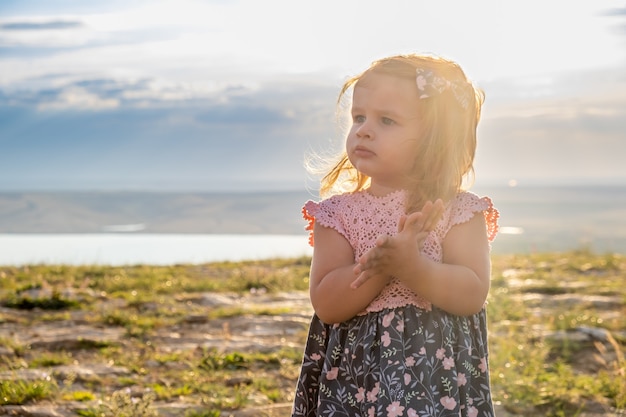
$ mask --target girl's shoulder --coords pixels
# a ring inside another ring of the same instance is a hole
[[[450,203],[448,207],[455,209],[467,209],[471,210],[476,207],[483,209],[483,210],[493,206],[492,202],[490,198],[486,196],[482,196],[482,197],[471,191],[459,191]]]
[[[461,191],[451,200],[446,209],[444,216],[447,220],[448,228],[461,223],[467,222],[478,212],[482,212],[486,221],[488,232],[488,236],[490,241],[494,239],[497,233],[498,229],[499,211],[495,208],[491,199],[485,195],[481,197],[474,193],[469,191]]]
[[[332,228],[348,238],[350,231],[357,227],[364,227],[361,223],[373,224],[364,220],[376,218],[383,218],[387,221],[392,218],[394,222],[404,213],[405,193],[401,190],[382,196],[375,196],[364,190],[351,192],[334,195],[320,201],[308,200],[302,208],[302,214],[307,223],[305,229],[311,231],[309,242],[313,246],[313,229],[315,223]]]
[[[309,244],[314,247],[314,227],[315,223],[319,223],[320,225],[333,228],[337,230],[341,233],[345,233],[342,227],[342,223],[341,218],[346,206],[351,206],[350,202],[354,199],[353,193],[346,193],[344,194],[338,194],[319,201],[310,200],[306,201],[302,208],[302,214],[303,218],[307,223],[305,230],[309,231]]]

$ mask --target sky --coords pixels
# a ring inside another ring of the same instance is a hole
[[[335,116],[335,100],[344,80],[364,70],[373,60],[398,53],[433,53],[458,61],[470,78],[486,92],[475,167],[477,184],[626,184],[626,2],[599,0],[503,1],[339,0],[109,0],[101,3],[76,0],[1,0],[0,5],[0,191],[109,190],[226,191],[312,188],[318,181],[303,168],[308,156],[342,148],[343,138]]]

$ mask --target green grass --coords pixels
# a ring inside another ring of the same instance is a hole
[[[511,410],[523,415],[574,416],[581,412],[588,403],[607,409],[626,409],[626,364],[624,360],[624,341],[612,336],[626,332],[626,258],[614,254],[597,255],[584,251],[560,254],[536,254],[520,256],[502,256],[493,258],[493,275],[488,307],[490,323],[490,338],[493,397]],[[609,341],[601,346],[591,341],[582,343],[554,340],[544,335],[554,332],[570,332],[581,326],[608,329]],[[615,351],[614,360],[594,374],[580,372],[578,353],[589,355],[611,349]],[[563,295],[609,296],[617,301],[608,311],[581,298],[573,302]]]
[[[54,397],[57,391],[57,385],[52,379],[42,379],[33,381],[13,380],[0,381],[0,405],[15,404],[23,404],[40,400]]]
[[[97,266],[52,266],[0,267],[0,303],[5,309],[0,312],[0,325],[29,326],[61,321],[79,320],[97,327],[122,328],[123,337],[115,342],[84,340],[67,350],[54,352],[36,349],[8,337],[0,338],[0,343],[14,353],[0,357],[0,372],[8,374],[21,369],[43,369],[51,377],[36,381],[0,381],[0,404],[27,404],[39,401],[75,401],[88,405],[75,412],[81,416],[154,415],[154,401],[182,401],[197,407],[186,412],[187,417],[213,417],[253,405],[291,402],[306,332],[295,335],[296,346],[285,346],[277,351],[250,352],[203,349],[164,351],[152,339],[158,331],[193,325],[185,321],[191,316],[218,323],[233,318],[255,315],[279,316],[293,313],[291,307],[269,308],[258,305],[211,307],[188,301],[195,296],[209,292],[244,294],[307,291],[310,258],[242,262],[229,262],[195,265],[111,267]],[[626,409],[626,365],[624,358],[626,321],[626,257],[614,254],[596,254],[583,250],[574,252],[493,256],[492,286],[487,305],[488,310],[493,398],[508,410],[526,416],[576,416],[591,405],[605,409]],[[130,373],[122,375],[68,377],[63,381],[53,372],[55,367],[83,363],[97,363],[123,367]],[[605,329],[609,339],[604,343],[553,338],[549,335],[568,334],[582,326]],[[582,357],[592,354],[603,355],[607,362],[591,372],[581,367]],[[144,396],[130,398],[130,388]],[[39,298],[33,298],[34,290],[41,290]]]
[[[156,266],[140,265],[129,267],[85,266],[50,266],[0,267],[0,276],[5,290],[19,293],[29,289],[43,287],[61,289],[69,287],[84,291],[86,303],[97,297],[107,295],[132,301],[153,301],[163,296],[187,293],[214,292],[247,292],[253,289],[264,289],[271,292],[286,290],[306,290],[308,286],[308,272],[310,260],[304,257],[297,259],[278,259],[248,262],[222,262],[203,265],[188,265]]]

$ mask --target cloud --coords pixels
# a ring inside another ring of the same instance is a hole
[[[332,133],[332,98],[326,96],[336,88],[322,89],[304,84],[301,88],[268,88],[250,89],[236,86],[219,91],[189,91],[188,87],[171,85],[159,88],[156,80],[144,79],[131,82],[114,79],[96,78],[69,82],[57,88],[43,88],[39,90],[0,91],[0,189],[100,188],[137,189],[169,187],[175,189],[213,189],[236,183],[248,187],[288,186],[302,188],[306,174],[303,168],[303,159],[308,147],[322,138],[327,139]]]
[[[612,26],[613,30],[612,32],[622,36],[626,35],[626,21],[622,18],[626,17],[626,7],[617,7],[613,8],[609,8],[603,11],[601,15],[609,18],[613,18],[616,23]]]
[[[35,49],[44,56],[53,51],[45,51],[41,48],[64,48],[82,46],[98,36],[82,20],[73,18],[51,17],[35,17],[26,19],[0,19],[0,45],[6,53],[13,55],[24,51],[16,51],[15,48],[22,48]]]
[[[623,8],[614,8],[608,9],[604,12],[602,14],[606,16],[626,16],[626,7],[621,7]]]
[[[167,84],[148,78],[133,80],[100,77],[68,80],[66,74],[58,74],[59,87],[51,88],[46,82],[41,89],[0,90],[0,188],[21,186],[29,188],[80,187],[207,189],[235,183],[251,188],[257,184],[302,184],[305,180],[304,159],[311,151],[323,153],[330,148],[342,147],[342,136],[335,123],[334,105],[339,84],[313,82],[304,77],[251,87],[236,84],[220,90],[199,89],[183,84]],[[477,171],[479,181],[494,182],[515,178],[521,181],[571,182],[582,176],[589,181],[626,181],[626,172],[622,160],[626,150],[623,134],[626,129],[626,78],[619,69],[614,71],[582,72],[502,80],[485,85],[488,100],[480,126]]]
[[[608,71],[592,71],[564,74],[541,84],[544,94],[528,95],[522,99],[506,102],[502,101],[488,107],[480,127],[479,148],[482,175],[492,180],[507,177],[534,182],[605,182],[626,183],[626,168],[622,161],[626,151],[626,143],[623,132],[626,132],[626,79],[620,70]],[[567,94],[563,90],[564,85],[571,86]]]
[[[261,107],[229,106],[221,106],[200,113],[196,116],[196,120],[209,124],[239,125],[273,125],[287,123],[293,120],[285,114],[272,109]]]
[[[169,101],[182,102],[196,98],[202,94],[184,86],[167,85],[150,78],[128,79],[104,78],[83,78],[79,75],[73,74],[58,73],[28,79],[19,85],[12,85],[0,90],[0,103],[22,106],[34,107],[40,110],[63,109],[85,110],[104,109],[123,106],[138,107],[147,107],[158,106]]]
[[[25,55],[45,59],[52,56],[77,50],[88,50],[92,48],[101,48],[109,46],[138,45],[149,43],[170,41],[177,38],[188,29],[184,25],[164,24],[159,26],[149,25],[133,25],[123,13],[110,13],[65,17],[61,15],[6,18],[0,20],[0,47],[4,56],[20,56]],[[139,16],[134,16],[140,22]]]
[[[307,152],[342,147],[342,135],[335,123],[334,105],[341,82],[383,54],[428,49],[458,59],[487,91],[487,102],[481,127],[478,177],[496,181],[526,177],[564,181],[583,174],[594,179],[625,175],[618,156],[624,155],[624,63],[611,73],[606,67],[623,59],[623,50],[613,46],[623,39],[607,32],[608,23],[622,22],[623,10],[605,7],[610,2],[568,3],[568,15],[563,19],[559,3],[539,8],[521,4],[462,4],[467,12],[441,20],[445,6],[421,10],[416,3],[400,1],[387,13],[372,2],[312,2],[305,10],[289,1],[262,3],[251,1],[117,1],[113,6],[79,1],[71,11],[45,2],[22,7],[20,14],[1,13],[0,31],[0,189],[8,187],[160,187],[208,189],[226,183],[300,183],[305,175],[302,163]],[[388,32],[357,31],[359,21],[389,22]],[[337,9],[358,13],[351,22],[344,21]],[[589,11],[604,7],[608,14],[588,19]],[[498,10],[498,19],[489,19],[480,10]],[[605,68],[596,74],[580,68]],[[419,14],[423,25],[410,25]],[[451,33],[466,33],[461,39]]]
[[[51,30],[59,30],[76,29],[82,27],[83,23],[80,21],[52,20],[50,21],[44,21],[40,22],[32,21],[21,21],[0,23],[0,30],[9,31],[28,31]]]

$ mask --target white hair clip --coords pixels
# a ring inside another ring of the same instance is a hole
[[[432,97],[441,93],[448,89],[452,91],[458,103],[466,110],[469,104],[469,92],[461,86],[459,82],[455,81],[452,82],[441,77],[435,75],[433,71],[428,69],[418,68],[416,70],[416,82],[420,99]]]

